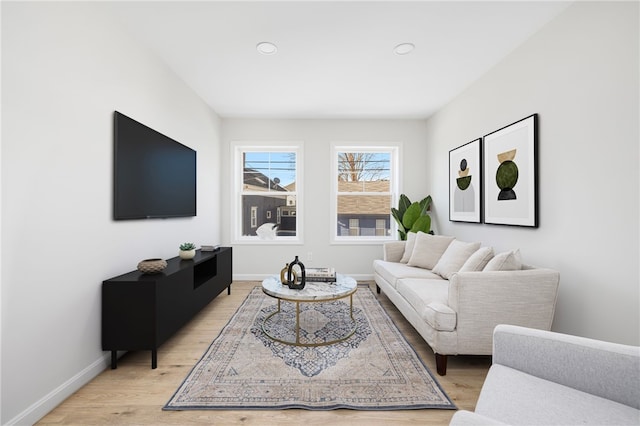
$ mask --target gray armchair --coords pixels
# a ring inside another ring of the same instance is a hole
[[[482,388],[474,413],[467,411],[458,411],[451,420],[451,425],[498,425],[502,424],[519,425],[640,425],[640,347],[617,344],[552,332],[509,325],[498,325],[493,332],[493,362]]]

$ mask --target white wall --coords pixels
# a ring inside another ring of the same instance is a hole
[[[578,2],[570,7],[439,112],[427,121],[427,135],[431,190],[438,213],[436,218],[442,233],[456,235],[462,240],[482,242],[499,250],[520,248],[525,262],[557,269],[561,274],[559,297],[553,329],[562,332],[630,344],[640,345],[639,290],[639,99],[639,35],[637,2],[615,3]],[[448,221],[448,151],[533,113],[539,113],[539,229],[489,225],[452,223]]]
[[[296,253],[314,252],[314,264],[330,264],[353,275],[371,275],[371,260],[380,256],[380,246],[331,246],[328,237],[329,145],[331,141],[402,141],[404,166],[402,190],[414,200],[431,193],[435,201],[433,216],[437,233],[457,235],[461,240],[479,240],[500,250],[520,247],[527,262],[557,268],[561,273],[561,288],[554,330],[639,345],[638,206],[638,4],[577,3],[427,122],[410,120],[264,120],[224,119],[221,125],[216,115],[154,57],[108,18],[97,3],[2,2],[2,210],[0,259],[1,275],[2,423],[31,423],[108,364],[100,347],[100,286],[103,279],[131,270],[143,257],[174,257],[179,243],[189,240],[198,244],[230,241],[228,204],[232,198],[227,185],[229,145],[232,140],[284,140],[305,142],[305,220],[308,225],[304,246],[267,247],[246,245],[234,247],[234,275],[255,276],[274,273]],[[540,115],[540,229],[452,223],[448,221],[448,150],[537,111]],[[112,119],[115,108],[198,150],[198,218],[114,223],[111,216]]]
[[[218,117],[159,61],[114,23],[97,3],[2,2],[2,414],[1,423],[32,423],[108,364],[101,348],[101,281],[134,269],[141,258],[176,256],[179,244],[188,240],[198,244],[220,241],[220,150]],[[112,218],[112,128],[114,110],[120,111],[198,151],[198,216],[194,218],[114,222]]]
[[[229,145],[235,141],[295,141],[304,143],[304,162],[301,168],[304,174],[304,245],[234,245],[234,278],[239,279],[256,279],[279,272],[286,262],[292,261],[295,255],[299,255],[305,266],[333,266],[339,271],[361,278],[372,278],[372,259],[380,258],[382,253],[381,245],[330,244],[330,201],[332,180],[330,162],[331,142],[400,142],[404,147],[402,151],[404,165],[402,190],[413,200],[418,200],[428,195],[426,182],[427,164],[424,120],[278,120],[222,119],[222,141],[228,151],[228,158],[233,158]],[[227,243],[232,240],[230,208],[223,211],[224,239]],[[231,205],[233,195],[229,184],[223,190],[224,205]],[[230,176],[230,162],[226,162],[223,174]],[[312,262],[306,261],[308,251],[314,253]]]

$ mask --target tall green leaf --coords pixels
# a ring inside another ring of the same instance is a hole
[[[410,200],[405,194],[401,194],[400,197],[398,205],[399,218],[403,218],[404,215],[409,206],[412,204]]]
[[[426,215],[429,209],[432,202],[432,199],[430,195],[420,201],[421,210],[421,214],[422,216]]]
[[[402,220],[402,216],[399,211],[398,209],[392,207],[391,210],[392,215],[393,217],[396,221],[400,228],[403,228]]]
[[[424,215],[419,217],[418,217],[411,228],[410,232],[417,232],[421,231],[425,233],[430,233],[431,217],[428,215]]]
[[[415,221],[420,217],[421,213],[421,208],[419,202],[414,202],[407,208],[403,217],[402,221],[404,228],[408,230],[411,229]]]

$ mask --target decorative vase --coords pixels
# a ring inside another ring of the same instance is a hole
[[[167,266],[167,262],[163,259],[155,258],[153,259],[146,259],[139,262],[137,266],[137,269],[144,274],[152,274],[162,272]]]
[[[286,278],[289,288],[294,289],[302,289],[305,287],[306,277],[305,268],[303,263],[299,261],[298,256],[295,256],[294,261],[290,263],[287,271]]]
[[[179,253],[179,257],[184,260],[190,260],[194,258],[196,253],[196,250],[194,249],[190,250],[180,250]]]
[[[280,271],[280,280],[281,284],[289,286],[289,280],[287,279],[287,275],[289,267],[289,263],[286,263],[284,268]],[[293,276],[292,280],[294,284],[296,280],[297,282],[297,276],[296,270],[292,271]]]
[[[289,263],[286,263],[284,268],[281,269],[280,274],[280,282],[285,285],[288,284],[288,281],[286,281],[286,277],[285,276],[288,270]]]

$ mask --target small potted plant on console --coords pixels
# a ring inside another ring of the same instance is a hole
[[[184,243],[179,246],[181,247],[180,248],[179,257],[184,260],[188,260],[193,259],[196,253],[196,248],[195,244],[191,243]]]

